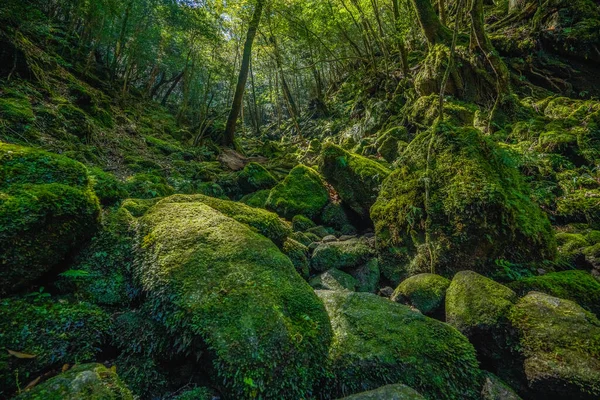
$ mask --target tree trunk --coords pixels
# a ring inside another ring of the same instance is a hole
[[[257,3],[253,13],[252,19],[249,26],[243,51],[243,56],[233,101],[227,122],[223,138],[223,145],[228,146],[233,145],[237,119],[241,110],[244,91],[248,75],[252,46],[260,21],[264,0],[257,0]]]
[[[406,46],[404,40],[404,38],[400,37],[400,31],[399,27],[400,19],[399,0],[393,0],[393,12],[394,18],[395,32],[398,49],[400,54],[402,70],[404,77],[407,77],[410,73],[407,54]]]
[[[418,19],[424,34],[429,44],[432,45],[439,43],[444,43],[449,44],[452,37],[451,31],[442,24],[432,5],[431,0],[412,0]]]

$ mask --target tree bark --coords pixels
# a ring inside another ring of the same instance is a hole
[[[418,19],[424,34],[429,44],[432,45],[439,43],[444,43],[449,44],[452,38],[452,34],[450,30],[442,24],[437,14],[436,13],[430,0],[412,0]]]
[[[244,91],[248,75],[251,54],[252,46],[261,18],[264,0],[257,0],[257,2],[248,30],[244,46],[242,61],[232,105],[227,122],[223,138],[223,145],[228,146],[233,145],[234,141],[236,124],[242,105]]]

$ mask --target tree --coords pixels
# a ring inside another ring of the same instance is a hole
[[[244,44],[242,60],[234,97],[226,125],[225,131],[223,137],[223,145],[228,146],[233,145],[237,120],[241,110],[244,92],[249,70],[250,60],[253,43],[261,18],[264,0],[258,0],[247,32],[246,39]]]

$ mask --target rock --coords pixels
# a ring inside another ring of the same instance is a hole
[[[322,153],[321,170],[326,179],[336,190],[339,194],[343,202],[364,219],[369,219],[369,210],[376,200],[380,186],[384,179],[389,175],[390,171],[386,168],[377,162],[355,154],[350,153],[331,143],[326,143],[323,148]]]
[[[324,364],[331,333],[327,316],[321,303],[310,286],[298,275],[290,260],[269,240],[244,225],[201,202],[174,202],[167,198],[156,204],[138,222],[137,257],[133,272],[146,295],[147,307],[154,319],[162,322],[172,336],[177,337],[179,344],[173,351],[195,357],[208,357],[215,371],[222,394],[230,398],[247,398],[248,382],[252,382],[258,396],[266,398],[300,398],[311,392],[313,385],[321,376],[322,370],[313,366]]]
[[[270,239],[276,244],[281,246],[292,231],[289,223],[281,219],[274,213],[262,209],[251,207],[241,203],[207,196],[206,195],[175,195],[168,197],[165,201],[172,203],[202,202],[207,205],[225,215],[239,222],[249,226],[262,235]]]
[[[97,306],[83,302],[70,302],[66,300],[56,300],[39,293],[39,297],[20,298],[8,298],[0,300],[0,379],[0,398],[8,398],[17,388],[17,384],[22,388],[39,376],[53,368],[59,368],[66,364],[90,361],[100,352],[101,345],[105,343],[111,327],[111,317]],[[9,350],[30,356],[17,356],[9,354]]]
[[[302,215],[297,215],[293,217],[292,222],[292,227],[294,231],[305,231],[316,226],[316,225],[313,221],[306,217]]]
[[[446,291],[450,285],[450,281],[443,277],[435,274],[423,273],[408,278],[402,282],[398,286],[391,297],[392,301],[406,303],[411,305],[426,315],[432,315],[439,311],[443,314],[444,303],[446,296]]]
[[[78,246],[90,238],[98,226],[100,209],[98,200],[92,189],[86,168],[80,163],[66,157],[31,148],[0,143],[0,250],[0,296],[15,292],[57,267]]]
[[[330,202],[323,210],[321,216],[321,220],[324,225],[331,227],[339,231],[343,231],[355,229],[352,225],[350,219],[348,215],[341,204]]]
[[[481,394],[483,400],[521,400],[521,398],[507,385],[497,377],[491,373],[487,373],[485,379]]]
[[[426,398],[439,399],[478,399],[482,383],[475,356],[475,351],[466,338],[450,326],[427,317],[404,306],[372,294],[346,291],[317,291],[318,296],[323,300],[331,321],[334,337],[329,352],[330,364],[329,378],[323,386],[325,397],[334,397],[374,389],[390,383],[409,384]]]
[[[359,266],[367,262],[374,255],[374,251],[363,240],[358,239],[341,242],[337,242],[322,243],[317,246],[313,252],[311,263],[311,267],[318,271],[324,271],[330,268],[346,269]]]
[[[306,233],[302,232],[294,232],[288,237],[306,246],[308,246],[312,243],[314,242],[313,238],[310,238]],[[317,240],[318,242],[318,238],[316,238]]]
[[[351,276],[355,278],[357,282],[356,291],[361,292],[367,292],[374,293],[376,292],[380,277],[380,273],[377,259],[373,258],[361,266],[349,269],[348,272]]]
[[[375,226],[382,274],[392,282],[399,282],[403,276],[434,270],[442,276],[449,276],[459,270],[471,269],[489,276],[506,274],[505,269],[494,262],[499,258],[517,264],[553,259],[556,247],[550,223],[546,215],[529,197],[529,190],[522,177],[507,155],[479,131],[472,128],[459,128],[446,124],[437,125],[436,131],[429,130],[418,135],[403,154],[398,168],[383,182],[379,196],[371,209],[371,218]],[[424,182],[426,172],[428,176],[429,204],[425,204],[426,192]],[[435,159],[427,166],[429,148]],[[429,242],[425,241],[427,225]]]
[[[596,399],[600,397],[600,320],[572,301],[561,299],[537,292],[531,292],[519,300],[510,313],[510,319],[513,325],[519,332],[521,350],[525,358],[524,369],[529,391],[524,397],[534,399]]]
[[[240,187],[244,193],[257,192],[255,191],[270,189],[277,184],[277,181],[270,172],[266,170],[263,166],[255,162],[249,162],[238,175],[238,182]]]
[[[370,391],[359,393],[346,397],[340,400],[425,400],[425,398],[408,386],[401,384],[390,384]]]
[[[394,291],[394,289],[388,286],[381,288],[378,293],[378,295],[384,297],[389,298],[393,295]]]
[[[39,384],[15,397],[15,400],[103,400],[107,399],[122,400],[133,400],[133,396],[129,389],[123,384],[114,370],[107,368],[101,364],[92,363],[88,364],[75,365],[73,368]]]
[[[309,264],[308,255],[309,251],[308,247],[297,241],[289,237],[284,243],[282,248],[282,252],[289,258],[299,274],[307,279],[309,275]]]
[[[600,317],[600,283],[588,271],[572,270],[570,271],[552,272],[544,275],[526,278],[509,283],[508,286],[521,295],[525,295],[530,291],[539,291],[557,297],[564,299],[571,300]]]
[[[252,207],[259,208],[265,208],[266,201],[270,193],[270,190],[261,190],[256,192],[248,194],[242,197],[239,201],[240,202]]]
[[[307,230],[305,233],[310,234],[312,234],[316,236],[318,240],[316,241],[320,241],[323,238],[329,235],[331,235],[332,231],[331,229],[328,229],[322,226],[317,226]]]
[[[340,241],[345,241],[349,240],[354,239],[358,236],[354,235],[342,235],[337,239]]]
[[[498,368],[505,364],[505,360],[513,359],[512,352],[510,348],[511,341],[508,317],[511,308],[518,298],[514,291],[490,279],[471,271],[461,271],[455,275],[446,292],[446,322],[455,327],[461,332],[466,335],[477,350],[479,358],[488,365]]]
[[[337,238],[333,235],[328,235],[322,238],[324,239],[320,240],[324,243],[336,242],[337,240]]]
[[[357,284],[357,280],[350,275],[334,268],[329,270],[318,275],[311,279],[309,283],[314,289],[321,290],[347,290],[354,291]]]
[[[315,170],[303,165],[299,165],[292,169],[286,178],[272,189],[266,202],[266,207],[271,210],[284,217],[290,219],[299,214],[307,217],[311,219],[318,217],[323,209],[329,201],[329,195],[323,179]]]

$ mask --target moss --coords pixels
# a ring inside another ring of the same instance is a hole
[[[92,191],[86,169],[82,164],[64,157],[33,149],[0,143],[0,246],[3,250],[0,254],[0,262],[3,272],[0,282],[0,293],[8,293],[17,290],[43,275],[64,260],[69,253],[93,234],[97,226],[99,213],[98,200]]]
[[[127,210],[131,215],[135,217],[139,217],[146,213],[150,207],[151,207],[162,199],[156,198],[152,198],[150,199],[127,199],[121,204],[121,208]]]
[[[524,367],[529,387],[534,394],[541,397],[592,399],[600,397],[600,321],[593,315],[571,301],[561,299],[537,292],[531,292],[520,300],[511,311],[510,318],[514,326],[520,333],[520,348],[526,358]]]
[[[284,243],[282,247],[282,252],[289,257],[294,266],[299,274],[305,278],[308,278],[309,274],[309,262],[308,255],[309,251],[307,247],[303,244],[291,238],[287,238]]]
[[[377,162],[361,156],[347,152],[341,148],[331,143],[328,143],[323,146],[320,168],[326,179],[336,190],[339,194],[343,202],[348,205],[351,209],[364,218],[368,218],[370,208],[376,200],[380,185],[390,172],[389,170]]]
[[[133,396],[129,390],[121,381],[114,369],[109,369],[101,364],[84,364],[75,366],[69,370],[58,375],[24,392],[15,398],[19,400],[79,400],[84,398],[91,400],[133,400]]]
[[[567,194],[559,198],[557,202],[557,211],[558,215],[563,221],[568,223],[575,222],[585,222],[596,228],[600,228],[600,200],[600,189],[580,189]]]
[[[137,198],[152,198],[168,196],[174,193],[174,189],[168,184],[165,178],[156,175],[144,173],[140,173],[132,176],[126,180],[126,187],[130,197]]]
[[[212,393],[208,388],[202,387],[196,387],[196,388],[188,390],[182,393],[175,396],[172,400],[212,400],[214,397]]]
[[[345,397],[340,400],[376,400],[380,399],[397,400],[425,400],[425,398],[415,391],[407,386],[400,384],[391,384],[380,387],[380,388],[360,393]]]
[[[391,299],[397,302],[401,302],[405,301],[426,315],[433,314],[443,308],[446,295],[446,291],[450,285],[450,280],[438,275],[425,273],[415,275],[406,279],[398,285],[393,294]]]
[[[243,191],[247,193],[262,190],[270,189],[277,184],[277,181],[270,172],[268,172],[262,165],[252,162],[247,164],[239,174],[238,178],[238,182]]]
[[[66,363],[70,364],[92,360],[100,351],[100,346],[106,341],[110,328],[110,316],[96,306],[83,302],[72,302],[62,299],[53,299],[43,292],[39,292],[25,298],[0,299],[0,351],[0,364],[4,363],[7,369],[0,374],[0,397],[8,396],[19,387],[23,388],[27,384],[52,367],[61,367]],[[8,350],[34,356],[27,358],[21,358],[8,354]]]
[[[370,247],[364,240],[356,239],[352,239],[347,241],[337,242],[321,243],[313,252],[311,263],[311,267],[318,271],[324,271],[331,268],[345,269],[359,266],[367,262],[374,255],[374,251]]]
[[[446,293],[446,321],[468,336],[473,335],[477,331],[483,331],[495,328],[505,320],[510,309],[517,299],[516,293],[509,288],[481,275],[471,271],[461,271],[454,276]]]
[[[156,149],[159,152],[165,155],[170,155],[176,153],[182,153],[182,148],[178,145],[150,136],[146,136],[145,139],[146,143],[152,148]]]
[[[306,217],[302,215],[297,215],[292,218],[292,227],[294,231],[305,231],[316,226],[316,225],[313,221]]]
[[[96,167],[90,169],[90,174],[93,184],[93,188],[102,205],[110,206],[126,198],[128,194],[124,183],[122,182],[112,174],[104,171],[101,169]]]
[[[380,276],[379,264],[377,259],[373,258],[362,265],[348,270],[349,274],[357,280],[356,289],[357,292],[364,292],[375,293],[378,287]]]
[[[248,205],[252,207],[261,208],[265,208],[267,199],[270,193],[270,190],[262,190],[243,196],[240,200],[240,202]]]
[[[457,269],[473,269],[489,275],[499,275],[505,271],[495,263],[499,258],[515,264],[531,263],[554,258],[556,245],[548,218],[529,197],[529,190],[515,166],[511,157],[473,128],[457,128],[447,125],[437,125],[430,130],[417,136],[403,154],[398,168],[384,182],[379,196],[371,211],[371,217],[375,225],[379,249],[383,262],[381,267],[384,275],[393,282],[398,282],[403,275],[421,272],[435,272],[442,275],[449,275]],[[427,162],[430,148],[430,164],[428,169]]]
[[[482,396],[482,400],[522,400],[514,391],[514,390],[496,376],[490,373],[486,373],[485,380],[481,394]]]
[[[291,232],[291,228],[288,222],[281,219],[274,213],[261,209],[251,207],[241,203],[225,200],[215,198],[197,194],[199,195],[175,195],[168,198],[167,202],[172,203],[197,202],[201,202],[241,223],[245,224],[264,236],[270,239],[276,244],[281,247]]]
[[[292,233],[289,237],[294,240],[304,245],[304,246],[308,246],[315,241],[310,236],[303,232],[292,232]]]
[[[322,365],[330,336],[329,322],[322,305],[308,284],[301,279],[290,261],[267,239],[243,225],[200,202],[173,202],[176,198],[162,200],[140,219],[136,276],[145,292],[154,318],[161,322],[176,341],[173,351],[198,356],[209,353],[215,377],[224,395],[233,398],[298,398],[310,393],[314,381],[321,376],[322,370],[314,366]]]
[[[313,227],[308,229],[305,233],[306,234],[310,237],[317,239],[313,241],[319,241],[326,236],[330,235],[334,233],[335,233],[333,229],[329,229],[320,225],[319,226]]]
[[[266,207],[289,219],[300,214],[312,219],[316,218],[328,202],[328,193],[323,180],[317,172],[310,168],[303,165],[299,165],[292,170],[286,178],[272,189],[266,202]]]
[[[422,393],[426,398],[445,399],[479,399],[480,377],[474,350],[467,340],[452,327],[427,317],[404,306],[372,294],[343,291],[317,291],[323,301],[330,317],[334,333],[334,340],[329,350],[330,366],[330,378],[324,386],[325,394],[333,398],[375,388],[391,383],[403,383]]]
[[[386,161],[390,163],[394,162],[397,158],[401,149],[403,149],[406,145],[405,140],[409,139],[408,133],[405,127],[400,126],[398,127],[394,127],[389,129],[379,136],[376,141],[377,151]]]
[[[323,210],[321,216],[321,220],[324,225],[331,227],[339,231],[348,229],[348,225],[350,230],[354,229],[353,228],[349,218],[342,205],[331,202]]]
[[[354,291],[358,282],[350,275],[337,269],[333,268],[312,278],[309,283],[315,290],[349,290]]]
[[[588,271],[573,270],[571,271],[566,271],[550,273],[544,275],[527,278],[512,282],[507,285],[521,295],[524,295],[530,291],[539,291],[559,298],[571,300],[588,310],[600,316],[600,283]]]

